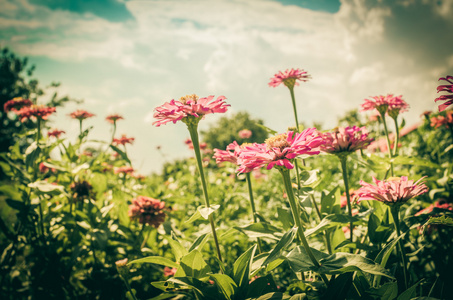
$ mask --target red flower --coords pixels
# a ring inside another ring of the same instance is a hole
[[[77,110],[68,115],[74,119],[82,120],[95,116],[95,115],[88,112],[84,110]]]
[[[170,268],[166,266],[164,268],[164,274],[162,274],[166,277],[174,276],[176,274],[177,268]]]
[[[131,137],[129,138],[125,135],[123,134],[121,138],[117,139],[113,139],[112,144],[120,145],[133,144],[135,138]]]
[[[26,106],[15,112],[19,117],[21,122],[23,122],[29,119],[40,118],[44,120],[47,120],[48,116],[50,116],[53,112],[57,111],[55,107],[49,107],[42,105],[32,105],[30,106]]]
[[[172,100],[163,104],[155,109],[154,118],[158,119],[152,124],[158,127],[169,122],[175,123],[180,120],[183,120],[189,116],[192,116],[198,118],[203,118],[205,115],[215,113],[222,113],[226,112],[229,105],[224,102],[226,98],[222,95],[212,102],[214,96],[210,96],[205,98],[200,98],[196,95],[187,95],[189,96],[181,97],[179,101]]]
[[[433,204],[430,205],[426,208],[421,210],[415,214],[415,216],[419,216],[423,214],[430,214],[433,210],[435,208],[442,209],[450,211],[453,211],[453,204],[449,203],[442,199],[437,201]]]
[[[148,224],[156,228],[165,221],[165,212],[164,214],[165,202],[150,197],[142,196],[138,196],[137,198],[132,200],[132,204],[129,205],[129,209],[128,216],[133,220],[138,219],[139,223],[144,224]]]
[[[21,108],[26,107],[33,105],[32,101],[28,99],[24,99],[21,97],[16,97],[11,100],[7,101],[4,105],[4,110],[6,113],[10,111],[12,111],[14,112],[21,109]]]
[[[449,76],[439,78],[439,80],[447,81],[447,82],[451,84],[445,85],[439,85],[437,88],[437,92],[444,92],[451,93],[448,95],[442,95],[435,99],[435,102],[440,101],[446,101],[446,102],[438,106],[439,111],[443,111],[449,106],[453,104],[453,76],[447,75]]]
[[[59,138],[61,134],[65,133],[65,131],[56,129],[52,129],[48,131],[47,134],[48,137],[54,137],[58,139]]]
[[[111,114],[113,115],[108,115],[106,118],[106,119],[108,122],[113,124],[118,120],[124,119],[121,115],[117,114]]]
[[[271,87],[276,87],[283,83],[286,86],[291,89],[292,88],[300,84],[297,81],[307,82],[306,81],[311,78],[307,73],[307,72],[302,69],[295,69],[291,68],[293,69],[287,69],[286,71],[282,72],[280,71],[274,75],[268,85]]]

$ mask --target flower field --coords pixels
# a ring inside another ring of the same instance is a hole
[[[238,129],[224,148],[212,148],[213,140],[203,138],[221,133],[218,128],[207,133],[199,132],[198,124],[211,114],[223,114],[230,108],[226,97],[188,95],[164,103],[155,109],[153,126],[178,126],[191,136],[186,145],[193,150],[193,157],[166,163],[161,173],[143,177],[133,166],[127,150],[134,145],[134,137],[115,134],[125,115],[96,116],[81,108],[66,117],[79,125],[79,137],[75,140],[66,139],[64,128],[53,128],[47,117],[58,113],[58,107],[19,97],[6,101],[2,112],[10,119],[21,124],[8,151],[0,154],[2,182],[0,187],[1,299],[382,299],[453,299],[453,110],[453,76],[440,78],[439,98],[426,100],[439,102],[439,112],[423,112],[418,126],[407,127],[402,116],[411,108],[403,96],[379,95],[364,99],[359,111],[339,120],[338,127],[326,130],[302,125],[298,117],[294,90],[312,77],[303,69],[292,69],[274,74],[268,85],[288,94],[293,110],[287,112],[290,123],[287,132],[276,132],[260,124]],[[112,126],[107,141],[92,141],[84,120],[103,116]],[[268,135],[261,140],[259,130]]]

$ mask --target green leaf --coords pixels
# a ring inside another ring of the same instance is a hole
[[[282,224],[284,229],[287,230],[288,230],[294,226],[294,221],[291,213],[288,209],[280,207],[277,208],[278,218]]]
[[[277,291],[277,287],[273,278],[271,274],[257,278],[250,283],[246,297],[246,299],[252,298],[255,299],[270,299],[289,299],[290,297],[286,295],[279,293],[275,294],[275,291]],[[244,297],[239,299],[245,299]]]
[[[256,251],[257,245],[253,245],[236,260],[233,265],[233,272],[232,277],[234,281],[241,289],[248,285],[250,274],[251,265],[255,251]]]
[[[111,148],[121,156],[123,160],[124,160],[130,164],[131,164],[131,162],[128,157],[126,153],[121,150],[117,147],[113,145],[110,145]]]
[[[298,246],[290,252],[286,257],[292,270],[295,272],[303,272],[312,270],[316,271],[317,267],[313,263],[303,246]],[[329,255],[312,248],[310,248],[315,258],[319,261],[320,259],[329,257]]]
[[[393,278],[382,266],[369,259],[359,255],[347,253],[343,253],[339,252],[319,260],[321,267],[316,271],[322,274],[341,274],[349,272],[360,271],[371,274],[385,276],[389,278]]]
[[[151,256],[147,257],[131,261],[126,265],[138,264],[149,263],[160,265],[161,265],[173,268],[178,268],[179,270],[180,265],[179,265],[175,262],[167,258],[160,256]]]
[[[423,234],[427,226],[433,224],[447,226],[453,226],[453,218],[450,217],[445,215],[441,215],[443,216],[435,217],[431,217],[422,227]]]
[[[305,232],[305,236],[307,237],[313,234],[328,228],[336,227],[336,226],[344,224],[349,224],[351,220],[352,222],[356,222],[360,221],[358,218],[349,216],[350,215],[338,214],[331,214],[322,219],[320,223],[315,227],[311,229],[306,230]]]
[[[412,299],[413,296],[416,291],[417,286],[421,283],[421,279],[420,281],[416,283],[405,291],[398,296],[397,300],[408,300]]]
[[[295,237],[297,233],[298,227],[294,227],[287,232],[283,235],[283,236],[278,242],[274,249],[272,249],[272,250],[267,258],[263,263],[263,265],[266,265],[273,261],[281,256],[284,250],[291,244]]]
[[[233,279],[228,276],[224,274],[209,274],[210,277],[215,283],[220,292],[227,300],[231,300],[234,295],[235,295],[237,288],[237,286]]]
[[[206,205],[202,205],[198,207],[197,206],[197,211],[184,223],[191,223],[201,218],[202,217],[207,220],[210,214],[219,209],[220,205],[212,205],[208,208],[204,206]]]
[[[199,279],[207,276],[207,273],[212,271],[203,259],[202,254],[197,250],[193,250],[187,255],[181,258],[180,265],[174,277],[182,277],[187,276]]]
[[[425,167],[429,168],[440,169],[440,165],[433,163],[429,160],[416,157],[397,156],[391,159],[390,162],[393,162],[394,165],[412,165]]]
[[[323,191],[322,193],[321,200],[321,213],[324,214],[328,214],[328,215],[336,213],[340,213],[340,190],[336,186],[330,193],[326,195]]]
[[[49,194],[53,194],[53,195],[62,193],[63,191],[64,193],[64,187],[60,185],[55,185],[46,181],[42,180],[44,181],[38,181],[28,184],[29,187],[37,190],[42,193]]]
[[[9,206],[14,209],[18,210],[19,211],[24,211],[26,208],[26,206],[24,202],[16,200],[11,199],[7,199],[5,200],[8,205]]]
[[[90,165],[88,163],[84,163],[84,164],[78,166],[73,169],[72,172],[74,174],[76,174],[82,170],[85,170],[90,168]]]
[[[280,292],[272,292],[261,296],[258,298],[255,299],[257,300],[279,300],[290,299],[291,297]]]
[[[247,225],[240,227],[234,227],[234,228],[250,237],[251,238],[256,238],[261,237],[273,239],[275,240],[279,240],[280,238],[279,236],[283,230],[269,224],[260,222],[261,223],[255,223],[248,225]]]
[[[198,249],[200,252],[209,238],[211,234],[212,233],[205,233],[201,235],[200,235],[193,243],[189,249],[189,252],[193,250]]]
[[[34,165],[39,156],[41,152],[41,149],[35,140],[27,149],[26,149],[24,154],[25,156],[25,165],[28,167],[30,167]]]
[[[171,247],[174,255],[175,257],[176,262],[179,262],[183,256],[187,255],[188,253],[187,249],[183,246],[180,243],[180,242],[175,239],[171,238],[167,238],[167,240]]]
[[[289,300],[301,300],[308,299],[306,293],[298,293],[300,294],[296,294],[292,296]]]
[[[357,242],[350,242],[349,238],[348,240],[345,240],[339,244],[335,247],[335,250],[337,250],[343,247],[345,247],[353,249],[359,249],[369,251],[376,250],[377,247],[371,246]]]
[[[346,299],[346,297],[353,282],[353,273],[346,273],[338,276],[333,279],[329,282],[329,285],[327,290],[322,299]]]
[[[378,289],[372,288],[366,293],[369,294],[369,295],[379,297],[379,299],[384,300],[395,300],[398,294],[398,287],[397,282],[388,282],[377,288]]]

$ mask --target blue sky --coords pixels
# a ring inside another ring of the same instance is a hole
[[[312,79],[295,89],[299,118],[307,123],[320,122],[327,128],[336,124],[336,120],[346,111],[360,106],[364,98],[388,93],[401,94],[412,108],[405,116],[408,124],[416,123],[424,110],[435,110],[437,78],[453,74],[453,1],[425,0],[312,0],[143,0],[137,1],[103,0],[96,1],[82,0],[59,1],[55,0],[0,0],[0,46],[7,46],[18,55],[26,56],[37,66],[35,75],[44,86],[55,80],[61,82],[60,93],[85,100],[83,105],[69,105],[52,118],[54,126],[67,131],[68,139],[75,139],[79,126],[66,115],[81,107],[98,115],[85,123],[95,126],[90,138],[107,140],[110,128],[103,118],[110,113],[122,113],[126,120],[118,122],[118,133],[136,137],[136,143],[128,150],[135,166],[144,174],[161,169],[162,159],[155,147],[160,146],[170,160],[192,155],[182,142],[189,136],[184,124],[169,124],[156,128],[151,125],[153,109],[167,101],[189,94],[225,96],[231,105],[230,113],[247,110],[253,117],[263,119],[266,125],[278,131],[283,131],[293,123],[290,98],[286,87],[270,88],[266,85],[276,71],[299,67],[312,74]],[[205,128],[220,117],[210,114],[200,125]]]

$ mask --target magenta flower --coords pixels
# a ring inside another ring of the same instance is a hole
[[[306,71],[298,69],[292,69],[294,68],[291,69],[287,69],[286,71],[282,72],[280,71],[274,75],[268,85],[271,87],[276,87],[280,85],[282,83],[290,89],[300,84],[296,81],[301,81],[305,82],[312,77],[308,75]]]
[[[235,140],[233,143],[229,144],[226,148],[226,150],[214,149],[214,154],[213,158],[217,159],[216,160],[216,163],[219,164],[223,162],[230,162],[237,165],[238,158],[240,153],[242,149]]]
[[[255,143],[249,146],[245,146],[239,154],[238,163],[239,167],[237,172],[242,173],[249,172],[267,165],[267,169],[270,169],[274,167],[283,167],[287,169],[295,168],[291,161],[295,158],[301,155],[312,155],[319,154],[319,148],[324,142],[322,138],[318,133],[316,128],[308,128],[300,133],[296,133],[292,131],[272,137],[266,140],[264,144],[259,144]]]
[[[448,95],[442,95],[435,99],[435,102],[440,101],[447,101],[444,103],[439,105],[438,107],[439,111],[443,111],[449,106],[453,104],[453,76],[447,75],[449,76],[439,78],[439,80],[443,80],[447,82],[451,84],[447,85],[439,85],[437,88],[437,92],[446,92],[451,93]]]
[[[324,152],[334,154],[346,152],[353,152],[357,150],[364,149],[371,143],[372,139],[368,137],[368,132],[365,127],[360,127],[355,126],[351,127],[345,127],[347,128],[340,127],[335,130],[331,132],[322,133],[321,135],[325,142],[320,148]]]
[[[213,113],[223,113],[227,111],[227,107],[231,105],[225,103],[226,97],[220,96],[215,100],[213,100],[214,96],[200,98],[196,95],[188,95],[184,97],[181,97],[179,101],[175,100],[172,100],[163,104],[155,109],[154,118],[158,119],[152,124],[158,127],[163,124],[170,122],[176,123],[177,121],[182,120],[189,116],[193,116],[197,118],[203,118],[205,115]]]
[[[400,112],[404,112],[408,110],[409,105],[403,100],[401,95],[399,96],[394,96],[393,94],[389,94],[385,96],[383,95],[371,97],[371,99],[365,99],[362,105],[362,111],[364,111],[376,109],[381,115],[387,113],[392,117],[397,116]]]
[[[128,216],[129,214],[130,219],[134,220],[138,219],[139,223],[144,224],[148,224],[156,228],[165,221],[165,211],[164,213],[165,206],[164,202],[150,197],[142,196],[138,196],[137,198],[132,200],[132,203],[129,207]]]
[[[424,193],[428,192],[428,188],[425,184],[420,182],[424,177],[414,183],[414,180],[410,180],[405,176],[400,177],[392,177],[386,180],[380,181],[373,177],[373,181],[375,185],[370,184],[361,180],[360,183],[363,186],[356,192],[359,196],[358,202],[364,200],[376,200],[384,203],[388,205],[392,205],[401,204],[408,201],[408,200]]]

